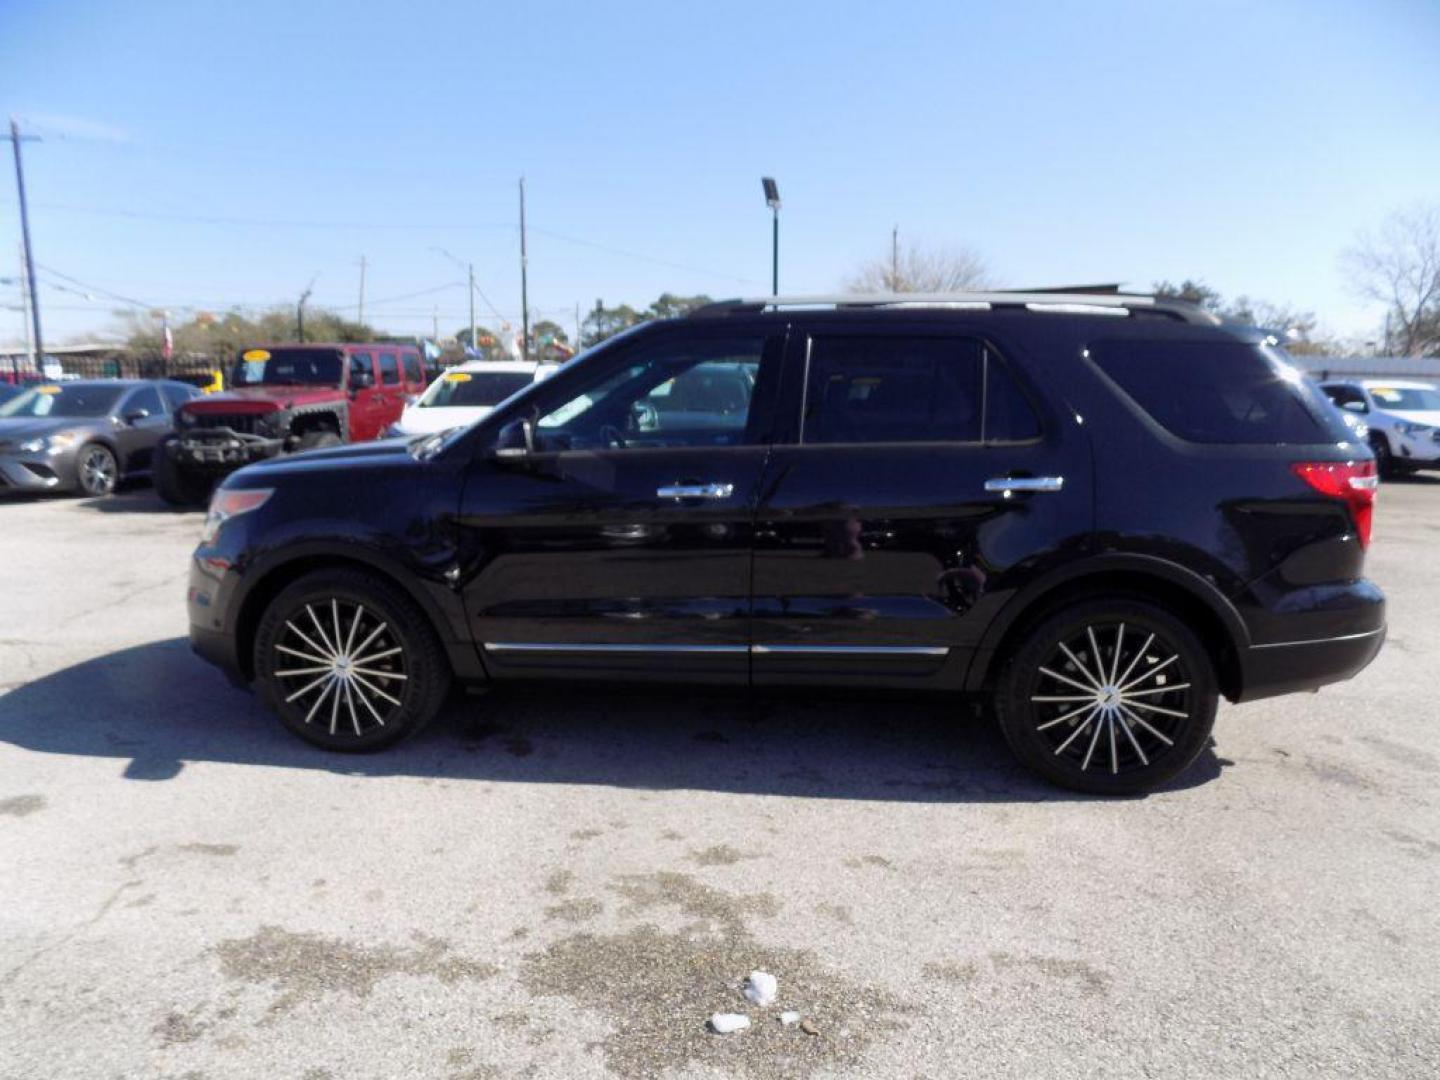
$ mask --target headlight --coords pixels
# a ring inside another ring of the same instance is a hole
[[[75,433],[63,432],[46,436],[37,437],[19,444],[18,449],[23,452],[34,453],[49,451],[53,452],[71,446],[76,440]]]
[[[1436,429],[1431,425],[1403,421],[1396,424],[1397,430],[1402,434],[1409,436],[1425,435],[1432,432]]]
[[[264,504],[273,493],[273,489],[229,489],[221,488],[214,493],[207,514],[201,536],[202,545],[212,544],[222,526],[230,518],[255,510]]]

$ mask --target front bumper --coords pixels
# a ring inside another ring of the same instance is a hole
[[[272,438],[264,435],[237,431],[227,427],[194,429],[184,431],[169,445],[169,452],[177,463],[186,469],[202,469],[212,471],[227,471],[276,456],[286,450],[285,438]]]
[[[72,453],[23,452],[11,450],[0,453],[0,491],[38,492],[66,490],[75,486],[77,481]]]
[[[1440,467],[1440,431],[1426,432],[1413,435],[1405,435],[1396,431],[1391,434],[1392,456],[1397,459],[1415,467]]]

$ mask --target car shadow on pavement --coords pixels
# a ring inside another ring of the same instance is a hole
[[[458,698],[429,729],[389,750],[367,755],[339,755],[312,748],[285,731],[276,718],[191,653],[187,640],[178,638],[117,651],[15,686],[0,698],[0,740],[34,752],[116,758],[129,779],[159,781],[177,777],[188,762],[213,762],[324,770],[351,776],[411,776],[498,782],[589,784],[651,790],[689,789],[819,798],[928,802],[1030,802],[1088,799],[1039,782],[1014,761],[995,726],[953,702],[914,699],[701,694],[691,689],[630,693],[560,688],[508,688],[477,698]],[[1167,790],[1194,787],[1215,778],[1224,762],[1210,749]]]
[[[146,485],[132,487],[126,486],[109,496],[88,498],[78,502],[78,506],[84,509],[106,513],[176,515],[187,513],[204,513],[205,506],[175,507],[162,500],[151,486]]]

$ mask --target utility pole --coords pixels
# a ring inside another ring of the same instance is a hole
[[[898,264],[899,252],[898,239],[898,223],[892,229],[892,252],[891,292],[900,292]]]
[[[24,246],[21,242],[17,247],[21,269],[20,283],[22,303],[23,320],[25,328],[26,358],[28,366],[35,367],[36,362],[28,282],[28,261],[25,256]],[[12,357],[12,375],[16,384],[19,384],[19,357]]]
[[[357,323],[363,325],[364,321],[365,290],[367,261],[366,256],[362,254],[359,263],[360,274],[359,279],[359,296],[357,310]]]
[[[33,336],[33,361],[37,374],[43,378],[44,353],[38,295],[35,278],[35,269],[28,216],[28,210],[24,180],[21,147],[22,141],[39,141],[36,136],[21,136],[17,119],[12,116],[10,120],[10,139],[13,150],[21,225],[26,280],[28,284],[30,325]]]
[[[438,344],[439,339],[438,326],[438,304],[432,307],[432,340]]]
[[[575,330],[574,351],[577,356],[581,348],[581,329],[580,306],[578,302],[575,305],[574,319],[575,317]]]
[[[470,335],[470,348],[478,356],[477,326],[475,312],[475,296],[476,290],[473,263],[467,263],[468,284]]]
[[[528,263],[526,237],[525,181],[523,175],[519,182],[520,204],[520,236],[522,291],[522,320],[521,359],[529,361],[529,322],[528,299]]]

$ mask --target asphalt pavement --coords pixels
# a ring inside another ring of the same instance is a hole
[[[1221,710],[1213,748],[1164,793],[1115,802],[1058,793],[1017,768],[995,731],[940,702],[511,690],[457,704],[417,739],[376,757],[333,756],[305,746],[188,650],[182,594],[201,516],[168,512],[146,487],[105,500],[0,500],[0,1077],[906,1077],[1435,1077],[1440,1069],[1440,725],[1435,658],[1440,657],[1440,482],[1421,479],[1382,488],[1369,567],[1392,603],[1389,643],[1358,679],[1322,691]],[[778,1003],[758,1009],[738,992],[752,968],[778,977]],[[752,1027],[725,1037],[706,1032],[712,1012],[748,1013]]]

